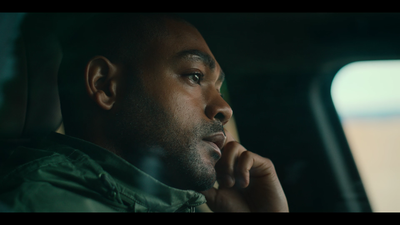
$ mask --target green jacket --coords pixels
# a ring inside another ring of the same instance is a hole
[[[205,203],[205,198],[202,194],[189,190],[181,190],[170,187],[158,181],[111,152],[89,142],[72,137],[55,133],[51,133],[38,148],[19,147],[14,150],[0,171],[0,210],[16,212],[194,212],[195,207]]]

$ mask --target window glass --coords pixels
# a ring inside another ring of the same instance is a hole
[[[373,211],[400,211],[400,60],[386,60],[384,61],[362,61],[349,64],[344,67],[338,72],[333,81],[331,89],[331,93],[334,104],[339,116],[348,142],[368,196]]]

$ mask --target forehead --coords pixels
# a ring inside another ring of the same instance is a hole
[[[213,67],[215,67],[215,59],[210,50],[208,46],[202,36],[195,27],[183,21],[179,21],[171,19],[166,19],[164,24],[167,31],[167,35],[160,40],[161,47],[166,50],[170,57],[177,56],[181,56],[181,59],[192,57],[193,58],[200,57],[207,60],[210,64],[214,63]]]
[[[221,69],[219,65],[202,36],[195,27],[183,21],[179,21],[172,19],[165,19],[163,22],[164,35],[160,35],[150,41],[148,50],[145,54],[147,59],[147,69],[153,70],[156,69],[154,65],[164,66],[175,65],[180,62],[198,62],[203,64],[210,69],[220,74],[222,73]]]

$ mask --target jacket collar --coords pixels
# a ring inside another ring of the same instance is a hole
[[[192,208],[206,202],[204,195],[194,191],[177,189],[166,185],[160,182],[120,157],[109,151],[88,141],[69,136],[56,133],[51,133],[47,139],[58,144],[66,145],[76,149],[86,154],[98,164],[102,167],[105,172],[110,175],[109,181],[111,185],[116,185],[116,190],[123,200],[132,206],[137,211],[166,212],[172,212],[179,211],[186,207]]]

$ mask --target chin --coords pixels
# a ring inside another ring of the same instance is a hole
[[[166,166],[164,171],[164,175],[167,175],[169,182],[167,184],[178,189],[200,191],[204,191],[213,187],[216,181],[216,174],[215,165],[219,158],[218,153],[211,149],[208,145],[204,146],[204,141],[199,143],[195,143],[186,148],[174,148],[177,149],[184,149],[180,151],[176,151],[166,159]]]
[[[196,191],[204,191],[209,189],[213,187],[216,181],[216,173],[214,167],[207,167],[209,168],[204,168],[201,170],[196,172],[200,172],[201,173],[197,173],[195,177],[194,175],[191,180],[192,181],[190,185],[187,185],[191,187],[187,189],[190,189]]]

